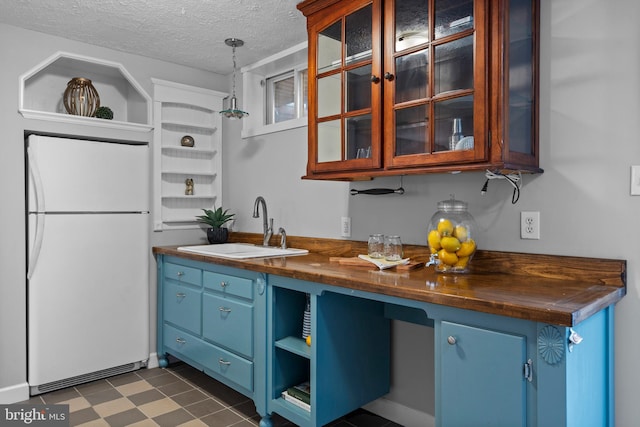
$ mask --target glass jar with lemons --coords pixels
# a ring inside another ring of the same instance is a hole
[[[451,199],[438,202],[438,211],[431,217],[428,228],[428,244],[433,260],[435,257],[435,271],[443,273],[465,273],[469,271],[469,264],[477,248],[475,238],[477,225],[473,217],[468,211],[468,203],[458,200],[452,194]]]

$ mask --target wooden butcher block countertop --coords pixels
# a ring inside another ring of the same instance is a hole
[[[573,326],[608,306],[617,303],[626,293],[626,260],[618,260],[489,251],[478,250],[471,262],[471,272],[467,274],[442,274],[434,272],[434,267],[424,267],[429,252],[426,246],[404,245],[404,256],[421,263],[414,268],[378,270],[376,266],[360,266],[341,263],[341,259],[351,259],[367,252],[366,242],[288,236],[288,247],[308,249],[310,254],[272,258],[257,258],[240,260],[201,255],[176,250],[179,246],[153,247],[154,253],[211,263],[357,290],[522,319],[565,326]],[[229,242],[262,243],[262,234],[230,232]],[[271,244],[275,246],[277,239],[274,235]]]

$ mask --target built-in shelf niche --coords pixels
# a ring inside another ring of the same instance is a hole
[[[154,78],[154,164],[154,231],[200,227],[195,216],[203,214],[202,209],[211,209],[222,205],[222,164],[221,155],[222,139],[220,110],[226,93],[166,81]],[[187,135],[193,138],[195,144],[191,147],[181,145],[182,138]],[[185,194],[187,178],[193,180],[193,194]]]
[[[58,52],[35,66],[20,77],[19,111],[25,118],[36,119],[146,132],[152,129],[152,99],[121,64],[100,59],[64,52]],[[63,94],[69,81],[75,77],[84,77],[91,80],[100,97],[100,105],[109,107],[114,113],[114,120],[109,120],[67,114],[63,104]]]

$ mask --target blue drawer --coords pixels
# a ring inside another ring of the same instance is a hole
[[[170,263],[164,263],[164,276],[169,279],[176,280],[180,282],[185,283],[191,284],[197,286],[202,286],[202,270],[196,268],[188,267],[182,265]]]
[[[215,291],[220,292],[226,295],[231,295],[252,300],[253,300],[253,280],[230,275],[204,271],[203,275],[204,285],[206,288]]]
[[[201,301],[202,295],[201,291],[178,284],[170,282],[165,282],[163,301],[163,315],[165,320],[199,335],[201,330]]]
[[[183,357],[191,360],[204,368],[221,376],[243,387],[248,390],[253,390],[253,364],[252,362],[215,346],[189,334],[166,324],[163,327],[163,339],[165,348],[168,349],[168,353],[178,357]]]
[[[221,296],[205,293],[203,296],[203,328],[202,335],[207,339],[241,354],[249,358],[253,357],[252,333],[253,317],[253,306],[239,301],[235,301]]]

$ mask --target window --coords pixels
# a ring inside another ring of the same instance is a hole
[[[302,70],[292,70],[266,79],[266,124],[272,124],[307,116],[307,69]]]
[[[307,63],[307,41],[247,66],[241,69],[243,81],[242,94],[243,98],[242,107],[251,114],[243,119],[241,137],[246,138],[303,127],[307,127],[307,111],[308,105],[307,86],[308,82]]]

